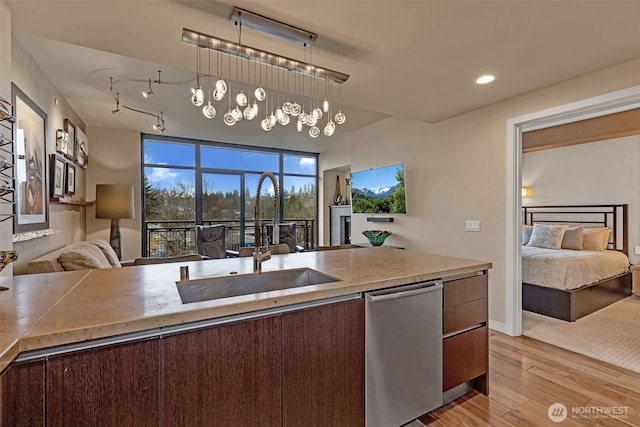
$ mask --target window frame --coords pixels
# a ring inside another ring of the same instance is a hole
[[[245,174],[261,174],[263,170],[218,168],[202,167],[202,147],[213,147],[232,150],[248,151],[260,153],[274,153],[278,155],[278,171],[274,172],[279,184],[279,218],[284,219],[284,177],[301,177],[314,179],[315,191],[315,199],[313,240],[318,242],[319,228],[319,170],[318,166],[319,153],[268,147],[263,147],[233,143],[221,142],[153,134],[141,133],[140,145],[141,159],[141,192],[140,197],[142,209],[141,218],[141,253],[146,254],[147,240],[144,181],[146,168],[159,168],[193,170],[195,182],[195,224],[202,224],[203,219],[202,192],[202,174],[219,174],[240,175],[241,186],[240,191],[241,225],[245,227]],[[180,166],[168,164],[145,163],[145,141],[193,145],[195,158],[194,166]],[[284,156],[310,157],[315,160],[315,173],[311,174],[297,173],[284,173]]]

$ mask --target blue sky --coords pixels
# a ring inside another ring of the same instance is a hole
[[[266,171],[276,171],[278,167],[278,153],[266,152],[255,152],[244,150],[231,150],[219,147],[207,146],[202,146],[201,160],[202,166],[216,169],[243,170],[250,170],[259,173]],[[145,164],[195,167],[195,146],[191,144],[172,143],[153,141],[145,141],[144,150],[144,160]],[[184,181],[192,184],[195,180],[195,171],[177,168],[155,167],[147,166],[144,171],[151,185],[156,188],[173,188],[177,182]],[[316,166],[316,159],[312,156],[285,155],[283,160],[285,173],[306,174],[314,175]],[[209,189],[226,193],[239,188],[240,179],[238,175],[227,175],[219,174],[213,175],[203,174]],[[280,184],[285,186],[285,190],[290,190],[293,184],[297,190],[306,183],[315,183],[315,179],[289,176],[285,178],[285,182]],[[252,190],[256,187],[257,175],[247,175],[246,183]]]
[[[366,188],[371,190],[384,187],[390,187],[396,185],[398,182],[395,176],[398,168],[403,168],[403,164],[397,164],[384,167],[371,169],[363,171],[359,171],[351,173],[351,184],[352,188]]]

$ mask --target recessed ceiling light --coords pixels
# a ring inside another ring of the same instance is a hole
[[[492,82],[495,80],[495,76],[486,74],[488,75],[483,75],[479,77],[476,81],[477,84],[487,84]]]

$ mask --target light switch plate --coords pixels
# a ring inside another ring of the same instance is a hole
[[[640,246],[636,245],[635,248],[635,252],[634,250],[635,255],[640,255]]]
[[[470,232],[479,232],[480,230],[480,221],[478,220],[466,220],[465,223],[465,231]]]

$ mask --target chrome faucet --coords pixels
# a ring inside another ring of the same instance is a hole
[[[276,178],[274,174],[270,172],[263,172],[259,179],[257,187],[255,211],[254,233],[255,237],[255,246],[253,256],[253,273],[262,273],[262,263],[270,259],[272,254],[269,250],[269,238],[266,239],[266,252],[262,253],[261,250],[261,236],[260,213],[260,197],[261,189],[264,179],[268,177],[271,179],[274,189],[275,195],[274,210],[273,229],[271,243],[275,244],[279,244],[279,186]]]

